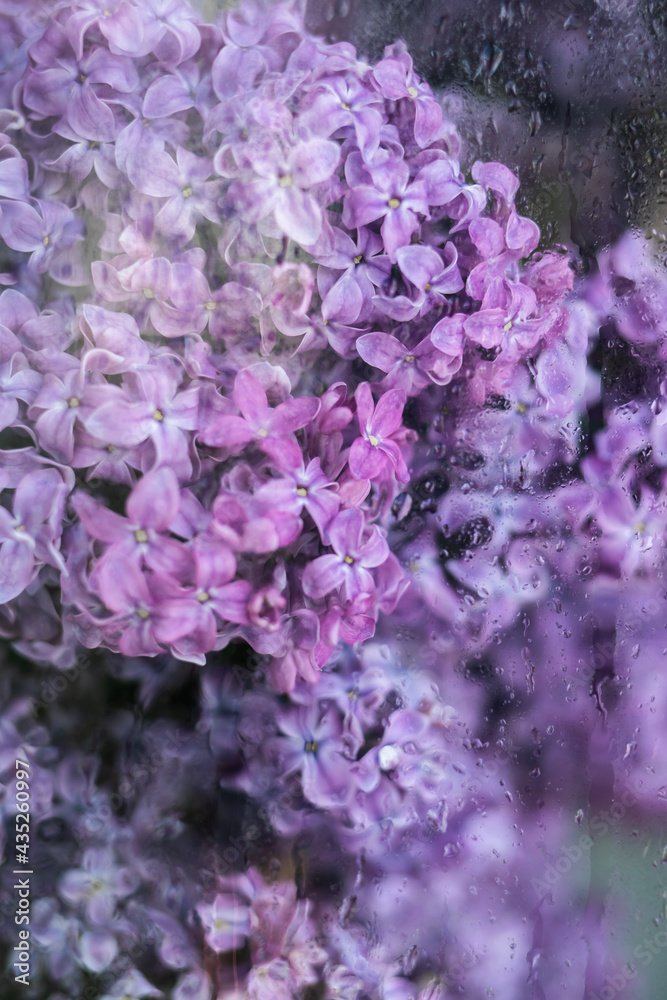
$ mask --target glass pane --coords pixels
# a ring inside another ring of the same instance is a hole
[[[665,616],[666,312],[663,168],[664,14],[647,3],[475,4],[357,0],[108,0],[0,2],[0,553],[2,858],[0,936],[7,950],[5,995],[46,1000],[242,1000],[653,999],[667,974],[664,724]]]

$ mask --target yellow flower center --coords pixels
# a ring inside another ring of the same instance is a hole
[[[524,403],[519,403],[517,404],[516,409],[517,412],[522,415],[526,413],[528,410],[528,406]]]
[[[206,301],[205,308],[207,311],[214,311],[216,307],[217,303],[215,301],[211,300],[207,302]]]
[[[208,601],[210,599],[208,593],[204,591],[202,591],[197,595],[197,599],[200,603],[204,603]]]
[[[429,292],[430,291],[432,286],[430,282],[427,282],[424,287],[424,291],[427,292]]]
[[[79,406],[80,404],[80,400],[76,397],[74,396],[69,399],[68,404],[69,408],[75,408]]]
[[[318,749],[318,743],[315,741],[307,741],[304,748],[307,753],[311,753],[315,754]]]
[[[373,447],[377,447],[379,443],[379,439],[373,435],[369,435],[369,442]]]
[[[49,245],[49,238],[48,236],[44,236],[42,240],[43,244],[45,247]]]
[[[279,177],[278,182],[279,186],[283,188],[289,188],[292,184],[292,180],[291,176],[287,175],[282,175],[284,176]]]
[[[156,420],[157,422],[161,422],[165,419],[164,418],[163,414],[160,409],[156,409],[152,415],[152,419]]]
[[[149,613],[147,609],[143,608],[139,608],[136,613],[141,620],[145,620],[149,618]]]
[[[182,194],[185,199],[192,197],[193,193],[192,187],[188,185],[182,189]]]
[[[301,497],[305,497],[308,495],[307,490],[305,487],[298,487],[296,491],[297,495]]]
[[[134,536],[137,543],[142,544],[148,542],[148,537],[147,532],[143,529],[138,529],[134,532]]]
[[[415,356],[413,355],[406,355],[404,359],[406,363],[413,363],[415,360]]]
[[[153,290],[147,287],[143,289],[143,294],[145,298],[150,300],[155,298]]]
[[[257,432],[257,435],[262,438],[266,438],[268,435],[268,430],[264,428],[260,428]]]
[[[510,319],[504,326],[503,328],[506,333],[510,331],[512,327],[513,323]]]
[[[392,209],[396,209],[401,205],[400,199],[396,198],[397,197],[393,197],[388,200],[387,205]]]
[[[341,105],[342,109],[346,110],[350,110],[350,106],[347,102],[343,101],[342,100]]]
[[[416,88],[412,86],[408,88],[408,94],[414,99],[418,97],[418,91]]]
[[[354,561],[353,557],[349,556],[351,555],[346,555],[344,558],[344,562],[348,565],[353,565]]]
[[[363,259],[363,254],[359,254],[353,258],[354,264],[357,266],[362,263]]]

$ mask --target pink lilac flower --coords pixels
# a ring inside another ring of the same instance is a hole
[[[388,474],[389,469],[395,472],[398,478],[405,482],[409,477],[407,467],[399,446],[394,439],[401,429],[403,408],[406,400],[405,393],[400,389],[392,389],[385,393],[374,408],[370,387],[365,383],[361,383],[355,394],[357,406],[357,416],[362,436],[353,442],[349,457],[350,470],[357,479],[371,479],[380,478]]]
[[[316,599],[320,599],[335,590],[342,589],[348,601],[362,594],[372,594],[374,590],[373,576],[368,570],[379,566],[387,559],[389,552],[385,539],[377,526],[372,526],[366,532],[363,514],[360,510],[353,508],[339,513],[328,526],[329,541],[334,553],[320,556],[307,566],[303,579],[304,593]]]
[[[314,418],[320,408],[317,399],[289,399],[273,408],[269,407],[266,393],[258,379],[250,371],[244,370],[236,376],[233,393],[234,401],[242,413],[241,417],[232,415],[220,417],[206,429],[201,436],[204,443],[212,446],[236,449],[254,441],[263,449],[271,449],[272,453],[284,459],[287,468],[291,466],[295,452],[293,434]]]

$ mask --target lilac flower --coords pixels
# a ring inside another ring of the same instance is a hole
[[[334,246],[333,250],[316,258],[320,266],[318,272],[318,285],[322,300],[322,314],[326,322],[334,319],[343,324],[363,322],[370,312],[375,288],[388,278],[390,271],[390,262],[382,252],[382,241],[378,235],[361,226],[357,231],[357,244],[339,228],[333,228]],[[335,280],[330,270],[344,270],[343,274]]]
[[[87,917],[94,925],[105,926],[113,917],[117,902],[132,894],[138,887],[139,879],[135,871],[127,866],[117,866],[112,849],[90,848],[83,854],[83,868],[68,870],[59,883],[59,893],[63,899],[73,904],[82,903]]]
[[[216,56],[212,65],[212,79],[215,92],[220,100],[224,102],[240,92],[246,94],[251,91],[258,77],[264,73],[269,67],[277,69],[275,53],[270,46],[260,44],[266,32],[266,21],[260,6],[254,3],[246,3],[243,7],[231,10],[226,18],[225,29],[225,43]]]
[[[284,779],[295,773],[299,773],[304,796],[315,805],[324,809],[343,806],[352,790],[350,766],[343,753],[343,745],[341,739],[341,723],[337,713],[330,711],[322,713],[315,702],[310,708],[303,708],[281,713],[278,723],[282,735],[273,741],[272,748],[280,764],[280,772]]]
[[[4,507],[0,508],[0,603],[4,603],[16,597],[29,585],[36,575],[41,564],[47,563],[62,570],[63,564],[59,551],[65,497],[68,491],[63,479],[55,469],[44,469],[27,473],[20,481],[14,494],[12,515]]]
[[[160,62],[169,67],[175,67],[192,58],[200,48],[201,36],[195,12],[182,0],[144,0],[139,9],[143,23],[144,41],[140,54],[152,51]]]
[[[202,903],[198,904],[196,909],[202,922],[207,943],[217,954],[241,949],[250,932],[250,916],[248,902],[235,893],[218,893],[212,904]]]
[[[450,381],[461,363],[461,357],[455,360],[436,349],[429,335],[413,347],[408,348],[396,338],[388,334],[380,333],[363,334],[357,341],[357,352],[367,363],[388,373],[386,378],[380,383],[385,390],[401,390],[408,396],[416,395],[431,382],[445,384]],[[359,478],[374,478],[369,476]]]
[[[28,173],[27,164],[18,151],[10,142],[8,138],[0,133],[0,199],[12,199],[23,202],[29,201]]]
[[[319,79],[316,86],[308,96],[306,105],[300,108],[299,119],[311,132],[328,138],[343,130],[353,131],[361,154],[365,162],[371,161],[378,147],[382,122],[381,105],[376,95],[359,80],[349,75],[338,75]]]
[[[107,40],[113,48],[123,53],[133,54],[141,50],[144,33],[140,11],[127,0],[81,0],[68,19],[67,26],[68,36],[73,46],[77,59],[81,59],[84,49],[84,39],[90,29],[97,28]]]
[[[245,333],[252,317],[258,317],[262,307],[262,299],[254,289],[232,280],[226,282],[219,288],[212,292],[204,275],[191,265],[177,263],[172,266],[171,300],[178,311],[178,317],[171,317],[170,330],[179,322],[183,334],[192,332],[200,334],[208,327],[212,339],[226,341],[236,339],[241,332]]]
[[[318,600],[335,590],[343,589],[346,601],[350,601],[361,594],[372,594],[374,590],[373,576],[368,570],[379,566],[388,558],[389,551],[385,538],[378,527],[374,525],[366,530],[363,514],[359,509],[342,510],[333,520],[328,527],[329,541],[334,553],[320,556],[307,566],[303,578],[304,594]]]
[[[383,218],[381,230],[383,242],[390,260],[395,260],[397,248],[407,245],[420,226],[419,215],[429,216],[426,185],[420,180],[409,182],[409,168],[405,162],[396,158],[391,158],[381,164],[368,166],[366,171],[372,181],[372,185],[365,183],[355,184],[345,195],[343,211],[343,222],[349,228],[358,228]]]
[[[155,150],[149,161],[137,166],[133,173],[133,182],[139,191],[154,197],[168,199],[161,207],[156,218],[156,225],[159,230],[188,242],[194,234],[198,218],[203,217],[212,222],[219,222],[217,203],[220,193],[220,182],[209,179],[212,172],[212,163],[208,158],[198,157],[180,146],[176,149],[176,161],[165,151]]]
[[[255,493],[255,498],[269,509],[299,512],[304,508],[310,514],[318,528],[321,536],[325,539],[327,526],[339,511],[339,501],[335,492],[330,488],[335,486],[322,471],[319,458],[314,458],[304,468],[286,470],[290,473],[286,478],[270,480]]]
[[[373,77],[381,94],[390,100],[406,99],[413,102],[415,113],[414,138],[420,147],[426,146],[438,138],[442,125],[442,111],[428,85],[420,81],[414,72],[412,60],[408,53],[403,51],[395,57],[389,56],[377,64],[373,71]]]
[[[6,342],[0,346],[0,414],[0,430],[4,430],[16,422],[19,411],[19,400],[29,404],[33,402],[42,384],[42,376],[37,372],[30,369],[24,355],[17,350],[4,360],[3,355],[8,354]],[[21,347],[16,340],[16,348]],[[2,332],[0,328],[0,338],[2,338]]]
[[[91,412],[95,407],[109,399],[117,398],[118,390],[106,383],[102,376],[93,375],[87,379],[85,370],[66,354],[67,361],[72,361],[72,367],[58,375],[50,373],[45,374],[42,386],[32,403],[28,414],[35,422],[35,427],[41,446],[59,460],[70,462],[73,458],[75,422],[82,418],[82,414]]]
[[[126,504],[127,517],[123,517],[111,511],[85,493],[76,494],[72,499],[72,503],[90,536],[108,544],[102,559],[112,561],[117,557],[134,559],[140,564],[144,563],[156,572],[167,572],[178,576],[188,572],[191,560],[188,551],[179,543],[165,535],[175,520],[180,504],[178,480],[170,467],[162,467],[143,476],[128,498]]]
[[[482,214],[487,202],[486,191],[479,185],[466,183],[457,160],[453,159],[442,150],[427,150],[416,161],[422,163],[415,177],[426,186],[428,204],[432,206],[443,206],[448,216],[456,222],[451,228],[450,233],[455,233],[465,229]]]
[[[29,267],[39,274],[46,272],[49,268],[55,269],[57,262],[72,245],[83,238],[83,224],[67,206],[57,202],[44,201],[35,199],[36,208],[21,202],[3,201],[0,205],[0,235],[11,249],[24,253],[30,253]]]
[[[199,387],[192,385],[181,390],[182,374],[177,366],[167,362],[126,374],[124,393],[112,402],[103,402],[85,420],[86,429],[97,438],[111,445],[123,447],[142,446],[137,454],[136,467],[146,471],[168,463],[178,476],[187,479],[191,475],[192,465],[189,448],[192,432],[197,428],[198,400]]]
[[[164,257],[155,257],[149,260],[139,260],[128,267],[117,270],[113,262],[95,261],[91,268],[94,283],[99,293],[109,302],[123,302],[133,309],[134,317],[140,327],[144,327],[149,320],[156,330],[166,336],[180,336],[184,333],[182,319],[176,309],[168,305],[173,285],[173,265]]]
[[[161,605],[161,621],[156,627],[156,635],[160,640],[172,646],[177,653],[200,654],[210,652],[215,646],[219,620],[239,624],[248,623],[248,606],[252,591],[251,583],[244,580],[233,581],[236,571],[236,562],[231,552],[224,545],[200,544],[194,548],[195,569],[194,580],[195,586],[165,599]]]
[[[536,305],[536,298],[533,290],[520,283],[512,284],[501,278],[495,278],[488,285],[479,311],[472,314],[465,321],[464,328],[467,336],[485,348],[491,348],[507,342],[516,344],[518,349],[525,351],[535,347],[547,326],[545,321],[534,316]]]
[[[375,408],[368,383],[361,383],[355,394],[358,421],[362,436],[354,441],[350,450],[349,461],[351,474],[359,479],[373,479],[385,477],[390,467],[404,483],[410,477],[399,445],[395,439],[401,428],[402,414],[406,399],[404,391],[398,389],[391,389],[382,396]]]
[[[322,139],[314,138],[300,142],[284,153],[274,141],[266,150],[248,150],[248,156],[257,177],[232,182],[228,196],[247,221],[256,222],[273,212],[278,226],[288,237],[306,246],[314,245],[321,234],[323,218],[321,210],[309,189],[329,179],[337,167],[340,157],[338,144]]]
[[[91,590],[99,595],[104,604],[113,615],[108,619],[100,619],[97,623],[104,631],[106,642],[127,656],[155,655],[163,650],[156,634],[161,622],[159,590],[175,593],[178,588],[177,583],[164,576],[161,580],[142,572],[134,558],[120,554],[115,558],[99,562],[90,576],[89,583]]]
[[[446,305],[446,295],[454,293],[462,289],[464,284],[457,265],[457,254],[455,246],[449,242],[445,248],[445,256],[448,260],[445,264],[440,256],[432,247],[415,245],[400,247],[396,253],[396,261],[403,275],[416,287],[417,297],[414,303],[418,315],[422,316],[432,309]]]
[[[121,976],[111,987],[110,991],[101,996],[99,1000],[141,1000],[145,997],[158,997],[163,994],[155,987],[135,968],[130,968],[128,972]]]
[[[200,436],[204,443],[216,447],[222,446],[235,449],[254,441],[264,449],[270,448],[285,459],[286,467],[291,465],[293,453],[290,445],[293,440],[293,433],[304,426],[315,417],[319,409],[319,402],[315,399],[289,399],[274,408],[269,407],[266,393],[258,379],[246,369],[237,375],[234,386],[233,397],[243,416],[222,416],[207,427]]]
[[[78,58],[62,51],[61,27],[52,21],[49,34],[31,51],[39,67],[28,74],[24,90],[24,100],[28,107],[41,118],[57,116],[80,138],[100,142],[113,141],[118,131],[118,124],[109,100],[110,92],[131,93],[138,85],[138,76],[132,61],[124,56],[113,54],[99,45]],[[49,65],[53,59],[55,47],[59,49],[56,66]]]

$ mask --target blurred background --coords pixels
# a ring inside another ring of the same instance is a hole
[[[537,220],[547,240],[573,245],[586,261],[631,225],[646,234],[663,260],[667,257],[666,115],[667,77],[667,3],[648,0],[444,0],[308,0],[308,27],[333,41],[343,39],[353,42],[360,52],[374,61],[397,36],[405,39],[419,72],[445,97],[445,105],[466,140],[468,164],[478,157],[502,160],[518,170],[522,182],[520,209]]]

